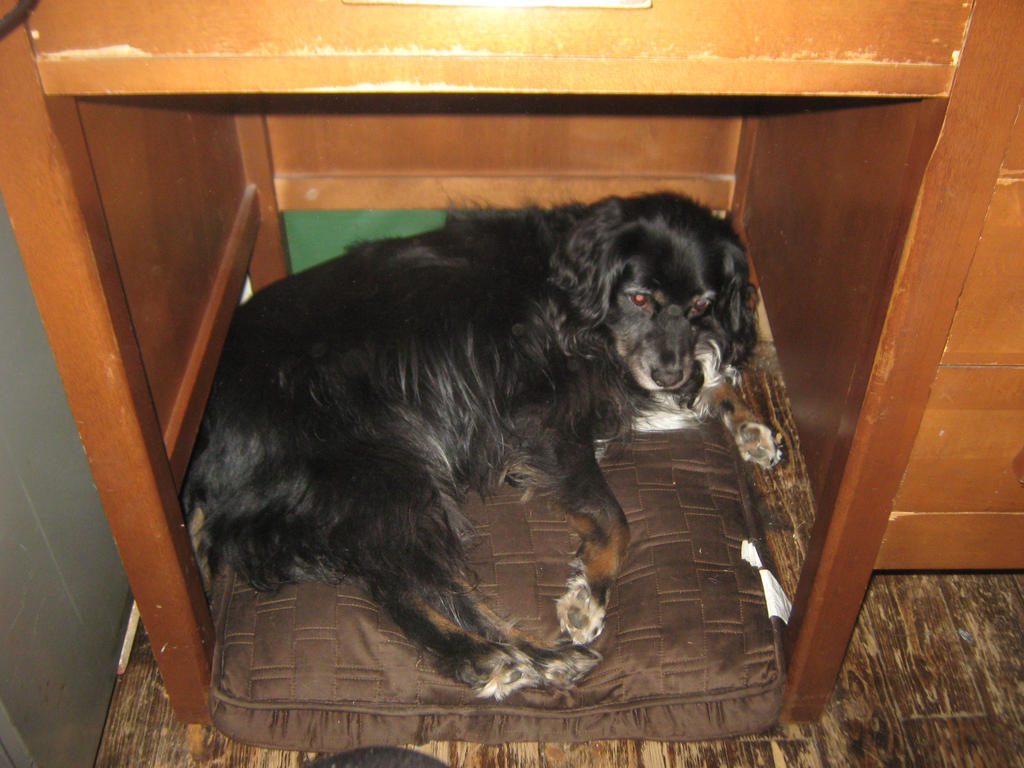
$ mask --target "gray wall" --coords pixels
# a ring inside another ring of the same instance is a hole
[[[25,765],[25,751],[33,764],[47,768],[85,768],[93,763],[113,685],[129,595],[127,586],[12,233],[6,211],[0,199],[0,586],[0,741],[0,764]]]

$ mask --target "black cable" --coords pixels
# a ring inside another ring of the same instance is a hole
[[[19,0],[14,8],[6,14],[0,20],[0,39],[25,20],[35,4],[38,0]]]

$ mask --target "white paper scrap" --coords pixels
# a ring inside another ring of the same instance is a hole
[[[788,623],[792,610],[792,605],[775,576],[768,570],[763,567],[760,571],[762,583],[764,588],[768,612],[770,617],[779,617],[784,623]]]
[[[741,557],[753,567],[759,570],[765,595],[767,610],[770,617],[780,618],[783,622],[788,623],[792,610],[792,605],[775,576],[769,570],[764,567],[755,545],[752,540],[744,540],[741,545]]]
[[[752,566],[759,569],[764,568],[758,552],[755,546],[751,540],[744,540],[741,544],[741,557]]]

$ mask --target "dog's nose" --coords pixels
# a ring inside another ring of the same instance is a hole
[[[651,363],[650,374],[651,378],[656,385],[664,389],[673,389],[681,385],[687,380],[693,360],[691,355],[682,350],[668,348],[661,350],[660,354]]]
[[[677,365],[656,368],[651,371],[651,378],[657,385],[663,388],[671,388],[682,383],[684,376],[684,371],[682,367]]]

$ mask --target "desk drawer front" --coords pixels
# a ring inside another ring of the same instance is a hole
[[[1024,511],[1024,489],[1015,476],[1013,462],[1024,444],[1024,368],[944,367],[939,369],[902,484],[894,505],[895,510],[922,512],[965,511]]]
[[[960,300],[942,362],[947,365],[1024,365],[1024,178],[1004,175],[996,186],[985,227]]]
[[[32,15],[33,37],[45,86],[50,93],[358,91],[502,91],[572,93],[858,93],[939,95],[947,93],[963,41],[971,5],[938,0],[861,0],[856,3],[833,3],[816,0],[766,0],[754,3],[709,3],[696,0],[665,0],[640,9],[463,7],[349,4],[338,0],[180,2],[133,4],[120,0],[62,1],[40,3]]]

